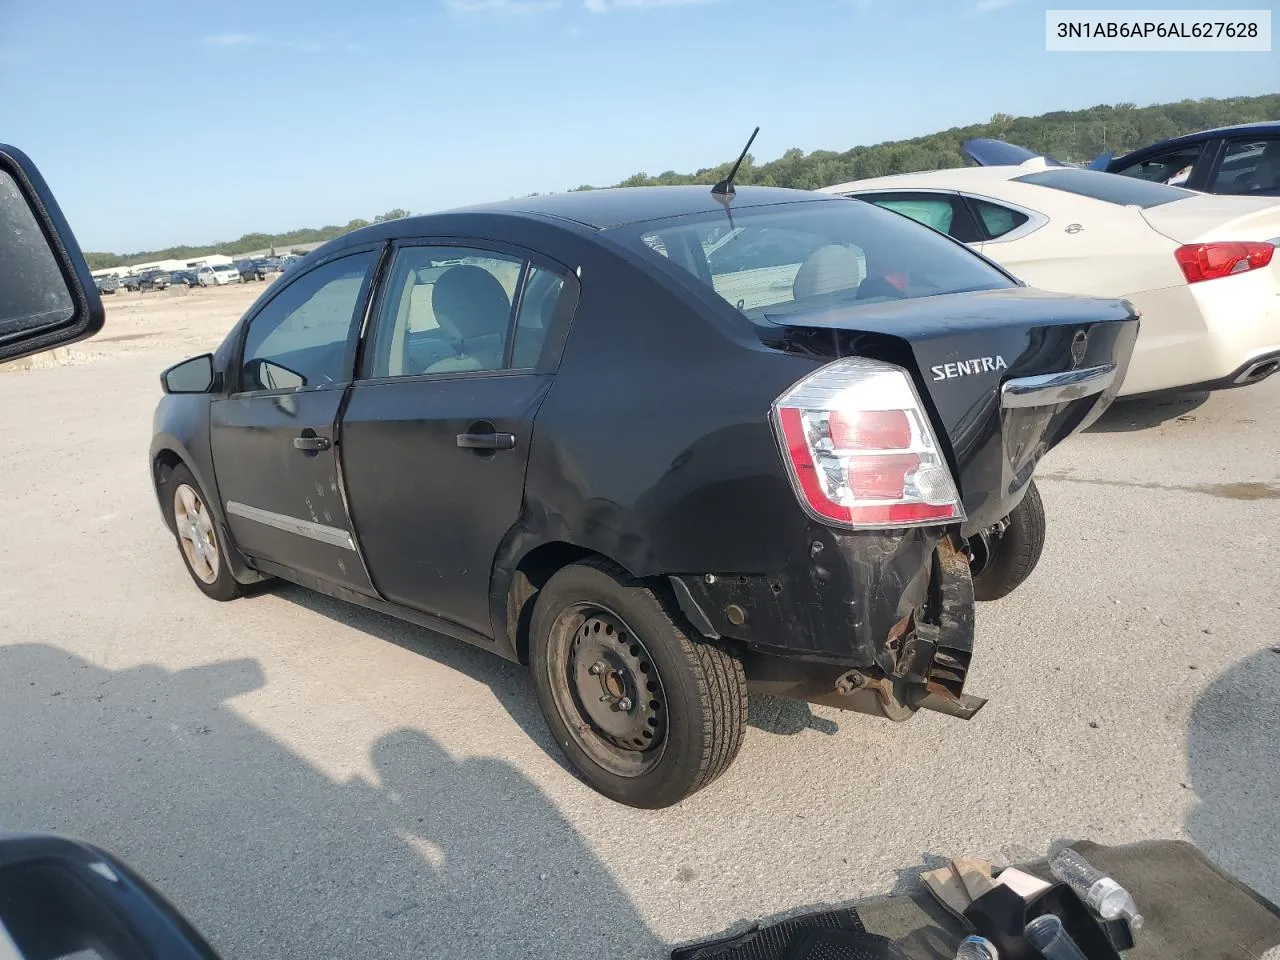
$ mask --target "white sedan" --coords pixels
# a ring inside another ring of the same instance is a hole
[[[1280,203],[1274,198],[1205,195],[1177,187],[1073,167],[1051,166],[1038,158],[1016,166],[989,166],[924,172],[850,182],[825,188],[822,192],[857,197],[904,214],[970,245],[1032,286],[1052,291],[1127,298],[1142,312],[1142,327],[1121,396],[1178,388],[1214,389],[1256,383],[1280,369],[1280,258],[1273,256],[1280,241]]]

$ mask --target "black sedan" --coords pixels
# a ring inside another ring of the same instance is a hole
[[[1094,162],[1094,166],[1110,172],[1184,187],[1210,193],[1261,196],[1280,196],[1280,122],[1270,121],[1212,129],[1167,140],[1138,149],[1120,157],[1103,156]]]
[[[736,756],[744,730],[748,687],[901,720],[923,707],[967,719],[985,702],[963,691],[973,647],[974,570],[1011,590],[1034,566],[1044,529],[1031,474],[1044,452],[1101,414],[1119,387],[1138,328],[1128,303],[1033,292],[963,245],[872,204],[794,191],[673,186],[541,197],[373,225],[329,242],[261,295],[217,350],[166,370],[149,459],[160,506],[197,588],[222,601],[275,576],[405,619],[531,665],[539,704],[558,742],[586,782],[623,803],[654,808],[674,803],[717,778]]]

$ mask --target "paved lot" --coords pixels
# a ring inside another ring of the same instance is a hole
[[[114,849],[166,890],[228,957],[660,957],[671,943],[718,932],[738,921],[902,888],[921,865],[941,856],[1042,853],[1053,839],[1188,837],[1267,896],[1280,899],[1279,575],[1273,558],[1280,520],[1280,379],[1192,406],[1125,405],[1043,464],[1041,484],[1052,530],[1040,571],[1011,598],[979,609],[980,646],[971,688],[993,701],[971,724],[927,714],[901,726],[780,701],[753,701],[752,725],[738,764],[712,788],[671,810],[648,814],[614,806],[568,776],[548,739],[523,672],[474,649],[289,586],[222,606],[196,592],[159,520],[145,465],[157,370],[191,350],[174,342],[163,349],[62,368],[0,374],[0,822],[6,828],[68,831]]]

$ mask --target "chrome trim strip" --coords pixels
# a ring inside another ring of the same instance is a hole
[[[1115,362],[1093,367],[1012,379],[1004,383],[1001,389],[1001,405],[1006,408],[1021,408],[1053,405],[1082,398],[1101,392],[1111,385],[1118,371]]]
[[[349,531],[269,511],[249,505],[229,500],[225,505],[226,513],[334,546],[355,551],[355,546]]]

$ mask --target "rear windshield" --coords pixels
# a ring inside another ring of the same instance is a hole
[[[963,246],[899,214],[859,200],[841,199],[753,207],[627,225],[607,231],[622,243],[648,257],[667,257],[753,321],[765,321],[769,316],[839,305],[853,307],[870,303],[1016,286],[1015,282]]]
[[[1063,191],[1110,203],[1148,208],[1194,196],[1195,192],[1161,183],[1096,171],[1068,168],[1057,168],[1016,177],[1014,181]]]

